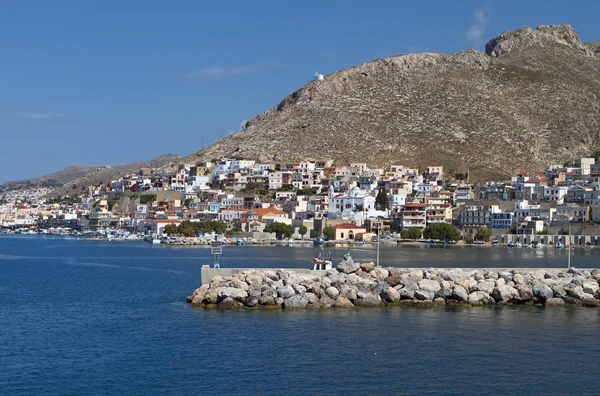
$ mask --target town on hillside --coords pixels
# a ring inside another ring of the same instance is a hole
[[[132,235],[177,236],[194,236],[219,233],[258,240],[272,237],[306,239],[320,237],[337,241],[371,241],[375,236],[395,240],[433,240],[479,242],[556,244],[565,243],[564,235],[578,235],[571,243],[582,245],[600,245],[600,163],[594,158],[582,158],[574,163],[551,166],[544,172],[534,174],[518,173],[506,182],[470,182],[467,174],[445,173],[443,167],[434,165],[421,169],[393,165],[386,169],[371,169],[367,163],[352,163],[348,166],[335,166],[332,160],[308,160],[300,162],[261,162],[239,159],[224,159],[180,166],[176,172],[161,173],[149,168],[108,183],[89,187],[82,195],[51,198],[52,186],[7,192],[0,199],[0,223],[4,232],[35,233],[82,233],[103,230],[122,230]]]

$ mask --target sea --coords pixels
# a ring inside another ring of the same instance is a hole
[[[197,247],[156,246],[142,242],[95,242],[56,237],[0,235],[0,395],[308,395],[331,394],[357,395],[600,394],[600,309],[566,307],[548,309],[524,306],[417,309],[402,307],[293,311],[271,310],[218,311],[190,307],[185,300],[200,284],[200,267],[213,261],[208,248]],[[396,246],[380,248],[380,263],[385,266],[418,267],[516,267],[537,268],[566,266],[567,251],[555,249],[462,248],[458,247]],[[315,248],[225,246],[221,260],[221,267],[309,268]],[[598,267],[600,249],[573,249],[572,266]],[[376,249],[367,246],[350,251],[356,261],[376,261]],[[337,260],[347,249],[328,249]]]

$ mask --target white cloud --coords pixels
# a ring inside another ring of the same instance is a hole
[[[62,118],[67,117],[67,114],[63,113],[55,112],[38,112],[24,111],[20,111],[22,112],[17,112],[16,115],[22,118],[38,120],[42,119],[57,118]]]
[[[233,77],[257,73],[260,72],[261,68],[255,65],[246,65],[248,66],[220,67],[208,67],[186,72],[184,75],[185,78],[191,80],[210,80],[229,77]]]
[[[470,27],[465,33],[468,44],[476,46],[481,45],[484,38],[484,34],[489,24],[490,20],[490,12],[489,7],[484,7],[474,11],[474,20]]]

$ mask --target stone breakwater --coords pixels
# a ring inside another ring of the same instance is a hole
[[[384,268],[371,263],[357,263],[350,259],[342,262],[333,270],[297,273],[292,270],[244,270],[230,276],[215,276],[208,283],[197,289],[187,299],[190,305],[224,309],[245,308],[281,308],[285,309],[336,308],[349,308],[357,306],[411,305],[422,306],[467,305],[471,306],[513,304],[532,304],[550,306],[570,305],[596,307],[600,305],[600,270],[558,269],[496,271],[483,269],[464,270],[460,269],[420,269]]]

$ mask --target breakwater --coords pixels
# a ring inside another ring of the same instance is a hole
[[[441,306],[450,305],[534,304],[549,306],[571,305],[595,307],[600,306],[600,269],[527,269],[500,270],[482,269],[424,269],[384,268],[371,263],[357,263],[350,258],[341,262],[335,269],[324,271],[281,269],[227,269],[221,270],[203,269],[203,285],[186,299],[193,306],[227,309],[242,308],[277,308],[290,309],[370,307],[388,305]]]

